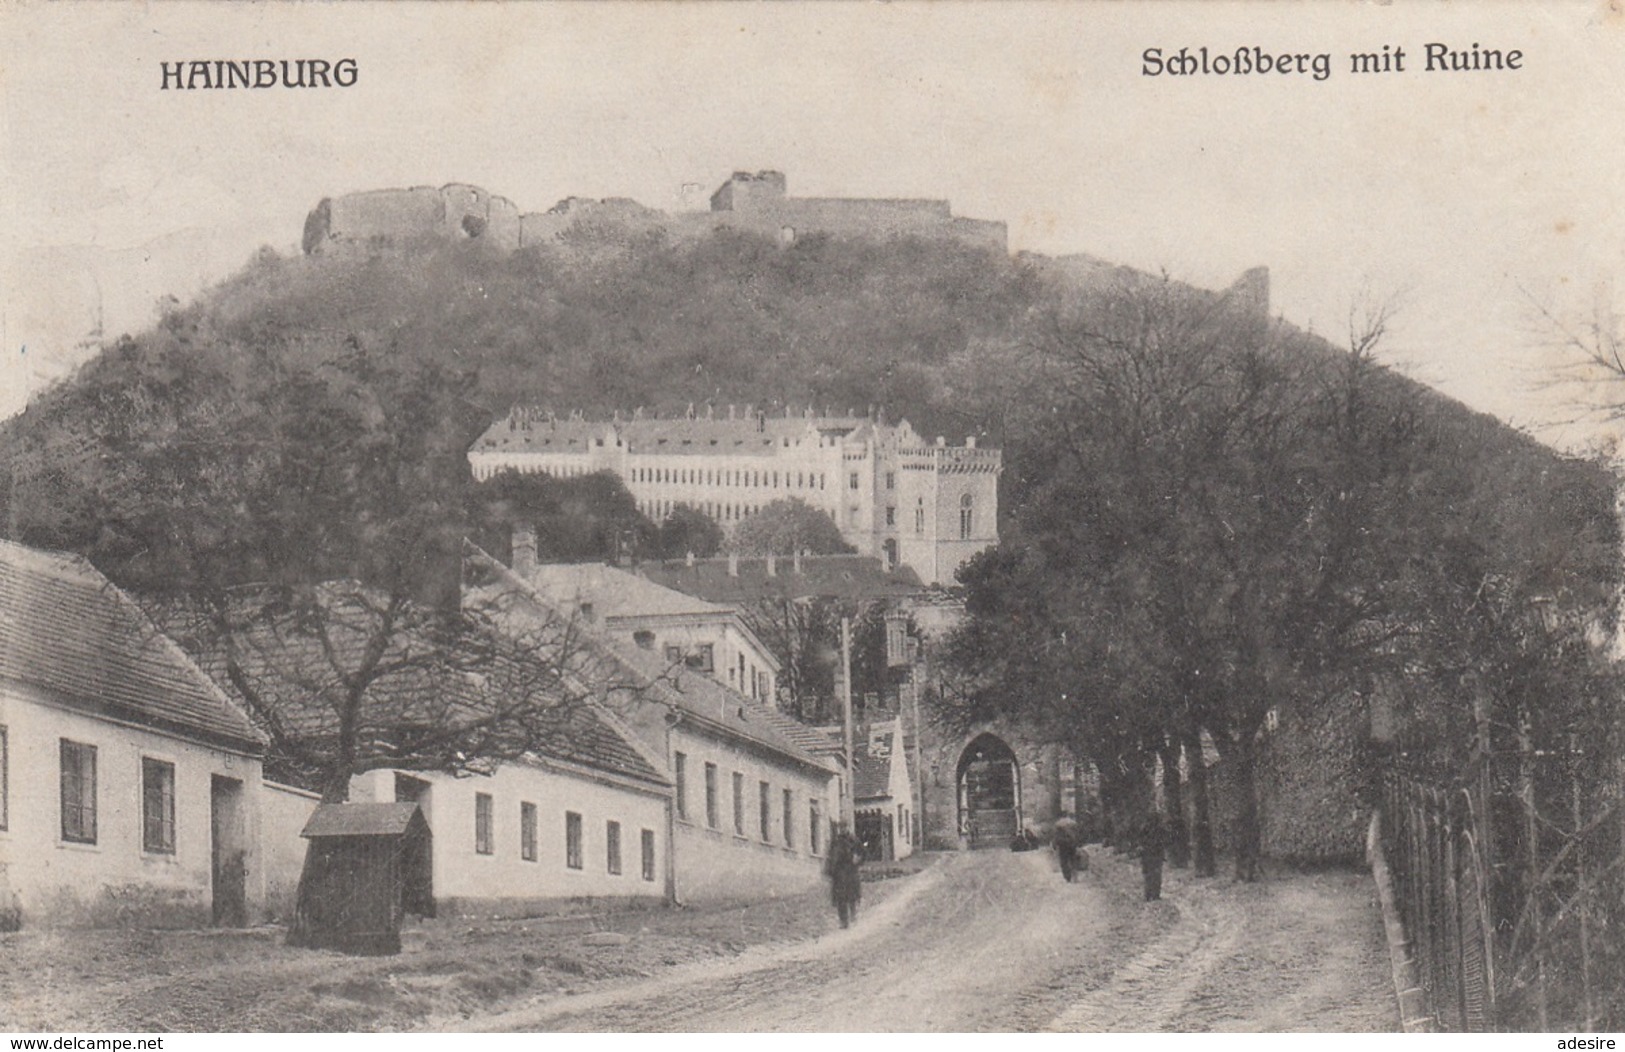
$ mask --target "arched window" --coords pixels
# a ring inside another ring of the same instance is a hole
[[[972,535],[974,510],[972,497],[969,493],[962,495],[960,502],[960,539],[970,539]]]

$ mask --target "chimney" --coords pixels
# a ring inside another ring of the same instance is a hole
[[[946,445],[945,437],[938,435],[935,440],[935,445],[939,448],[944,448]]]
[[[738,552],[730,552],[728,559],[728,576],[737,578],[739,575]]]
[[[766,557],[765,568],[766,566],[766,576],[771,577],[776,577],[776,555],[770,552]]]
[[[537,539],[534,527],[528,523],[515,526],[512,533],[512,544],[511,567],[514,572],[527,580],[534,575],[537,565]]]
[[[965,447],[972,450],[976,448],[976,436],[967,436],[965,442]]]

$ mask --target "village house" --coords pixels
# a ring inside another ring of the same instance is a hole
[[[726,686],[759,701],[770,702],[777,697],[779,662],[734,608],[701,600],[622,569],[595,563],[537,563],[535,533],[523,527],[515,532],[513,570],[557,607],[601,629],[614,638],[660,655],[668,665],[682,666],[708,675]]]
[[[649,751],[598,699],[604,684],[592,680],[597,663],[554,651],[551,643],[496,649],[468,664],[429,661],[426,624],[392,634],[380,662],[390,669],[369,684],[356,729],[377,751],[348,782],[349,803],[416,803],[428,827],[428,849],[410,860],[406,881],[442,915],[535,915],[584,901],[667,901],[673,890],[669,851],[671,790],[663,756]],[[232,672],[228,672],[218,634],[177,612],[169,627],[227,691],[250,690],[289,738],[317,744],[334,738],[349,671],[357,666],[369,641],[366,593],[351,582],[334,582],[321,590],[326,623],[321,637],[258,617],[236,627]],[[305,856],[305,831],[319,800],[315,792],[269,786],[262,834],[275,916],[290,917]],[[423,728],[479,727],[484,716],[507,708],[529,748],[509,759],[484,761],[420,751],[398,766],[387,762],[388,742],[408,741]],[[286,779],[312,791],[320,788],[294,757],[275,754],[266,761]],[[558,688],[553,673],[562,669],[569,682]],[[561,636],[558,648],[575,649]]]
[[[527,916],[553,912],[566,905],[586,903],[658,903],[668,900],[674,888],[669,849],[671,787],[659,758],[649,755],[611,714],[592,702],[581,702],[560,713],[555,729],[531,756],[501,764],[489,774],[457,777],[443,773],[379,769],[356,776],[351,783],[351,803],[417,803],[431,830],[428,882],[437,916]]]
[[[831,818],[838,816],[841,788],[839,767],[805,747],[817,734],[773,708],[686,664],[669,664],[664,654],[621,639],[613,632],[582,619],[581,637],[599,663],[596,674],[619,685],[606,704],[643,744],[660,756],[673,787],[670,847],[674,898],[678,901],[748,899],[802,891],[819,883]],[[465,576],[465,600],[495,611],[518,631],[529,619],[557,617],[555,603],[528,580],[471,545]]]
[[[136,604],[81,556],[37,550],[0,540],[0,927],[137,925],[144,927],[242,925],[260,917],[265,891],[264,861],[260,844],[263,737],[237,705],[143,614]]]
[[[906,756],[904,724],[900,716],[889,720],[872,723],[854,738],[854,832],[868,860],[892,861],[908,857],[915,851],[914,812],[915,805],[914,786]]]

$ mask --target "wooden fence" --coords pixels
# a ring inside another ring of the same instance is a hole
[[[1382,784],[1384,846],[1394,878],[1397,901],[1428,1007],[1440,1030],[1585,1031],[1625,1029],[1625,809],[1621,809],[1621,769],[1575,744],[1559,753],[1525,748],[1478,758],[1454,783],[1431,779],[1397,758],[1384,769]]]

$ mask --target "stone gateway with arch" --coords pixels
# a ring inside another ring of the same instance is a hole
[[[1045,836],[1059,814],[1094,809],[1096,789],[1093,768],[1061,746],[1042,742],[1010,726],[990,723],[965,733],[952,733],[928,723],[923,732],[924,836],[926,847],[952,849],[1005,848],[1016,834],[1026,828]]]

